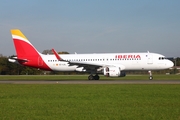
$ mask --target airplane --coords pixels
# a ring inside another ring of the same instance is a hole
[[[142,70],[149,71],[149,79],[152,80],[153,78],[151,71],[154,70],[161,70],[170,68],[174,66],[173,62],[167,59],[163,55],[156,53],[145,52],[137,53],[110,53],[78,54],[77,53],[73,54],[58,54],[53,48],[52,51],[55,54],[49,55],[41,54],[30,42],[19,29],[12,29],[11,32],[17,56],[8,59],[10,63],[11,62],[27,66],[44,70],[53,71],[71,71],[86,72],[91,74],[88,76],[88,80],[98,80],[100,79],[99,74],[103,74],[104,76],[111,77],[125,77],[126,75],[125,71],[136,70]]]

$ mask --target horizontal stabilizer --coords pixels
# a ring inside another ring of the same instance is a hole
[[[16,57],[11,57],[13,58],[9,58],[8,61],[14,63],[18,64],[21,63],[28,62],[28,60],[26,59],[19,59]]]
[[[28,60],[27,59],[23,59],[15,57],[11,57],[13,58],[9,58],[10,63],[11,62],[15,61],[24,62],[28,62]]]

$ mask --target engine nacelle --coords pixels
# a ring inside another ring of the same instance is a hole
[[[124,71],[123,73],[120,69],[120,67],[108,67],[104,68],[104,72],[103,70],[105,76],[110,77],[125,77],[126,75]]]

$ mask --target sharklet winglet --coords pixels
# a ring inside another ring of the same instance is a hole
[[[63,60],[53,48],[52,51],[56,57],[59,61],[62,60]]]

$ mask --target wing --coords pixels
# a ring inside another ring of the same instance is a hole
[[[81,62],[83,61],[79,62],[72,62],[68,61],[69,66],[77,65],[79,67],[77,68],[82,68],[86,70],[87,71],[91,71],[100,69],[98,70],[100,71],[103,67],[105,65],[101,64],[97,64],[91,63]]]
[[[95,70],[100,71],[105,68],[108,67],[119,67],[122,69],[120,70],[125,70],[125,66],[121,64],[105,64],[97,63],[93,63],[81,62],[83,61],[79,62],[77,62],[71,61],[73,62],[67,61],[69,65],[77,65],[78,67],[82,67],[87,71],[91,71]]]

